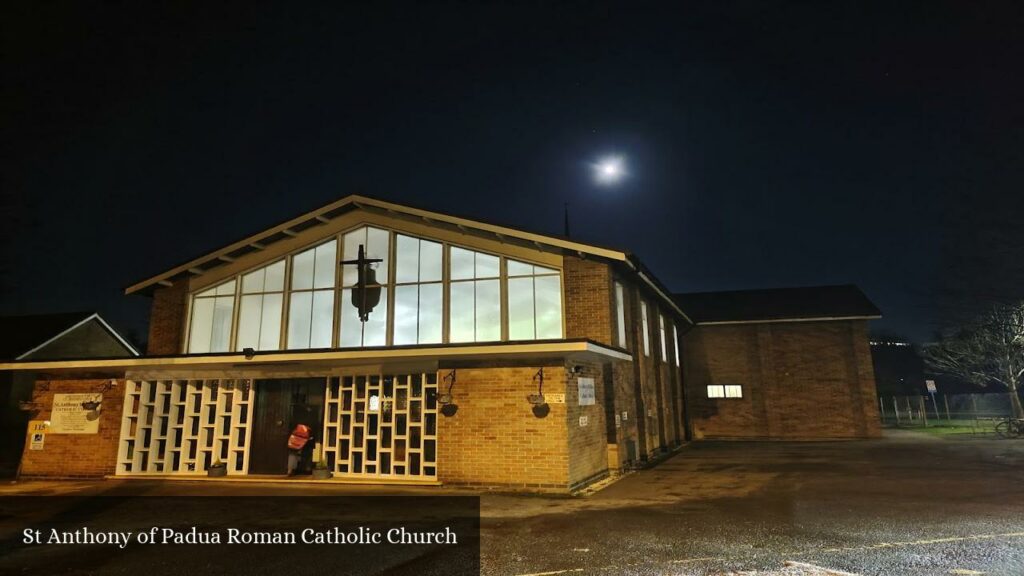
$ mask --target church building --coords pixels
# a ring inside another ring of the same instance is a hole
[[[312,459],[333,478],[324,481],[462,485],[511,490],[570,493],[620,470],[658,460],[695,436],[731,436],[694,415],[689,401],[707,418],[708,404],[736,402],[702,363],[713,357],[712,371],[728,369],[730,351],[708,354],[716,329],[702,326],[636,257],[624,251],[357,196],[349,196],[131,285],[125,293],[152,298],[148,351],[144,356],[59,360],[21,360],[0,364],[0,370],[29,370],[36,374],[33,422],[46,422],[45,440],[38,449],[25,446],[22,477],[194,477],[222,470],[228,476],[277,477],[286,473],[289,432],[301,423],[313,429]],[[855,395],[848,380],[836,377],[820,384],[851,399],[838,408],[837,421],[858,424],[812,427],[798,436],[869,437],[878,433],[870,362],[858,368]],[[760,375],[756,394],[784,397],[801,391],[763,382]],[[867,343],[865,332],[844,335],[853,347],[828,351],[842,356]],[[768,425],[745,428],[740,437],[776,437]],[[740,426],[742,415],[721,422]]]

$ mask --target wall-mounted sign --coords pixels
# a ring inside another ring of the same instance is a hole
[[[578,389],[578,402],[580,406],[594,405],[596,403],[595,384],[594,379],[590,377],[581,377],[577,379]]]
[[[86,393],[82,394],[54,394],[49,431],[56,434],[98,434],[98,427],[102,409],[103,394],[95,393]]]
[[[560,393],[558,394],[545,394],[545,399],[548,404],[565,404],[565,394]]]
[[[628,419],[628,411],[623,410],[621,415],[622,421],[627,421]]]
[[[44,449],[45,435],[49,427],[49,422],[42,420],[33,420],[29,422],[28,431],[30,442],[29,449],[36,451]]]
[[[579,419],[579,425],[580,427],[584,427],[588,426],[589,422],[589,417],[587,416],[580,416]]]
[[[615,414],[615,428],[620,428],[622,420],[619,414]]]

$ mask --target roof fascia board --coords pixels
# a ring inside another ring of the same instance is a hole
[[[568,354],[591,353],[617,360],[632,361],[632,356],[625,351],[588,341],[572,341],[432,347],[331,350],[323,351],[289,351],[258,354],[248,361],[242,353],[171,356],[167,357],[147,357],[38,361],[23,361],[0,363],[0,370],[46,370],[160,368],[200,368],[226,364],[248,366],[272,365],[285,363],[359,360],[365,362],[396,360],[413,360],[430,358],[445,359],[472,356],[512,357],[533,354]]]
[[[499,236],[518,238],[531,242],[548,245],[572,251],[582,252],[620,261],[626,261],[627,257],[624,252],[543,235],[405,206],[355,195],[351,195],[236,242],[147,279],[132,285],[125,289],[125,294],[132,294],[155,284],[186,272],[200,264],[243,248],[275,234],[283,233],[292,228],[324,214],[349,205],[359,208],[370,206],[393,212],[409,214],[423,219],[449,223],[453,225],[480,230]]]
[[[97,313],[94,315],[101,325],[124,346],[135,356],[141,356],[140,352],[131,344],[126,340]]]
[[[713,321],[697,322],[696,326],[709,326],[726,325],[749,324],[780,323],[813,322],[836,321],[863,320],[874,320],[881,319],[882,315],[862,315],[858,316],[815,317],[805,318],[786,318],[774,319],[752,320],[720,321]]]
[[[18,356],[15,360],[21,360],[42,349],[95,318],[98,318],[98,313],[93,313],[76,323],[40,344]],[[134,347],[130,349],[134,351]]]

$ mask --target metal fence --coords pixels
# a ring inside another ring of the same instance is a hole
[[[1011,393],[988,393],[984,394],[945,394],[902,396],[879,396],[879,406],[883,426],[920,428],[931,427],[952,429],[956,432],[980,434],[993,434],[995,426],[998,422],[1013,416],[1011,397]]]

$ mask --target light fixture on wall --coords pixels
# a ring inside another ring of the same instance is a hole
[[[533,376],[532,381],[537,383],[537,393],[528,395],[527,399],[532,406],[532,412],[536,417],[541,418],[547,416],[550,411],[550,407],[547,403],[543,394],[544,373],[541,367]]]
[[[456,380],[456,369],[452,369],[450,373],[443,377],[443,381],[447,383],[447,389],[445,393],[438,396],[437,401],[441,406],[440,410],[442,414],[447,417],[454,416],[458,410],[458,405],[454,403],[453,398],[452,390]]]
[[[251,347],[247,347],[243,349],[243,354],[246,360],[251,360],[255,357],[256,353],[255,349]]]

